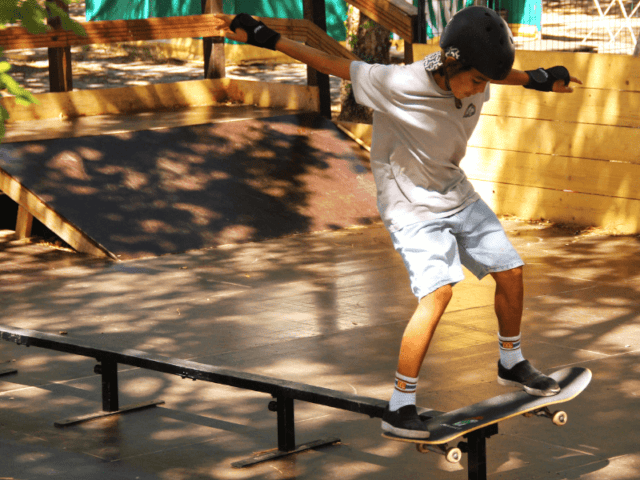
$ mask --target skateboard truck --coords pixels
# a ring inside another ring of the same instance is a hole
[[[545,406],[545,407],[529,412],[524,413],[523,416],[527,417],[538,416],[550,418],[555,425],[560,426],[564,426],[568,421],[568,416],[566,412],[560,411],[552,412],[549,408]]]
[[[446,460],[450,463],[457,463],[461,462],[463,450],[459,445],[464,443],[460,441],[460,444],[456,447],[450,447],[446,444],[438,445],[416,444],[416,448],[418,452],[423,453],[433,452],[445,456]]]
[[[451,463],[459,463],[462,458],[462,453],[468,453],[468,476],[469,480],[486,480],[486,439],[498,433],[498,424],[496,423],[477,430],[472,431],[463,436],[467,441],[459,442],[456,447],[449,447],[448,444],[430,445],[418,443],[416,446],[417,450],[422,453],[433,452],[444,455],[447,461]]]

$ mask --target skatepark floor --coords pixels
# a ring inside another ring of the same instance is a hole
[[[120,349],[137,349],[383,399],[389,398],[403,327],[416,305],[401,261],[381,224],[365,227],[309,234],[121,262],[97,260],[47,246],[11,240],[8,231],[0,234],[0,261],[4,272],[0,280],[0,324],[66,335]],[[342,443],[244,469],[231,468],[231,463],[277,446],[275,414],[266,409],[270,398],[263,394],[125,367],[119,373],[120,405],[160,399],[166,403],[151,409],[61,429],[53,426],[54,421],[101,410],[101,382],[90,359],[2,342],[0,346],[0,368],[14,367],[19,373],[0,378],[0,478],[17,480],[66,479],[185,479],[432,479],[455,480],[467,478],[466,464],[448,464],[439,454],[419,454],[412,445],[384,440],[377,419],[320,406],[296,402],[296,443],[337,436]],[[639,355],[640,351],[640,239],[507,219],[503,220],[512,241],[526,261],[523,353],[540,368],[549,372],[571,364],[591,368],[594,379],[583,395],[564,405],[570,420],[565,427],[556,427],[548,419],[519,417],[500,423],[499,434],[487,440],[488,477],[492,479],[640,479]],[[468,277],[456,287],[421,372],[417,403],[437,410],[451,410],[509,390],[496,384],[497,343],[492,280]]]

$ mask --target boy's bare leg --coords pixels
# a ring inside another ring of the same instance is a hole
[[[495,311],[498,319],[500,335],[504,337],[514,337],[520,335],[521,322],[523,311],[523,299],[524,295],[523,280],[523,271],[522,266],[514,269],[501,272],[491,273],[496,283],[495,300]]]
[[[436,328],[446,308],[452,297],[452,285],[446,285],[422,298],[415,312],[411,318],[405,330],[401,344],[398,366],[398,373],[408,377],[418,377],[423,361]]]
[[[522,386],[528,393],[538,396],[548,396],[556,394],[561,390],[556,381],[538,371],[524,358],[520,347],[521,339],[520,331],[523,311],[523,271],[522,266],[511,270],[491,274],[496,282],[495,309],[499,325],[499,335],[501,359],[498,366],[498,383],[509,386]]]
[[[452,288],[449,284],[426,296],[421,299],[417,308],[406,327],[401,344],[395,387],[387,408],[382,418],[382,427],[383,431],[411,438],[428,438],[429,434],[426,425],[418,415],[416,407],[416,391],[419,372],[435,330],[452,296]]]

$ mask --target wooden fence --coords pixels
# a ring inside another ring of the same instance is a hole
[[[640,59],[632,56],[557,52],[535,52],[517,51],[515,67],[521,69],[564,65],[585,83],[570,94],[542,93],[518,87],[492,85],[492,99],[484,107],[480,121],[472,137],[462,166],[477,190],[498,214],[605,228],[611,233],[640,234]],[[371,126],[344,124],[345,128],[366,145],[370,145]],[[420,46],[416,53],[425,55],[434,49]]]

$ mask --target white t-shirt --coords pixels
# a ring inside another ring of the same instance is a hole
[[[456,109],[452,93],[441,89],[434,80],[432,73],[426,71],[423,61],[407,65],[372,65],[361,62],[352,62],[350,73],[356,102],[374,109],[371,162],[377,188],[378,207],[383,221],[391,232],[411,224],[452,215],[480,198],[459,165],[465,154],[468,141],[478,121],[483,103],[489,99],[489,83],[485,91],[462,100],[462,109]]]

